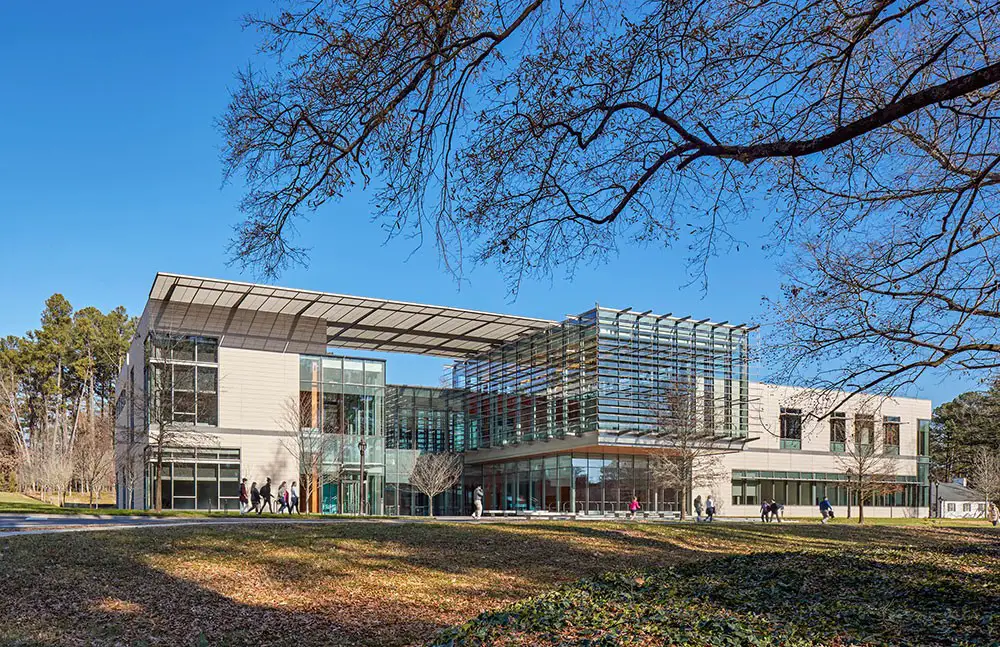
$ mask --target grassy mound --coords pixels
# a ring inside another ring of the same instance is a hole
[[[729,557],[667,569],[610,574],[580,582],[478,617],[465,625],[442,632],[431,645],[466,646],[578,645],[582,646],[643,645],[765,646],[860,645],[1000,645],[1000,551],[994,542],[931,554],[904,548],[829,553],[800,552]]]

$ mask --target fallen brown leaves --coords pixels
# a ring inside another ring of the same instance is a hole
[[[687,525],[553,523],[533,522],[524,524],[354,524],[167,528],[22,537],[0,540],[0,581],[4,581],[5,611],[0,616],[0,642],[38,642],[74,645],[257,645],[403,645],[422,642],[438,630],[584,576],[639,567],[664,566],[726,554],[844,547],[857,542],[920,546],[963,540],[965,531],[830,527],[788,524],[779,528],[745,524]]]

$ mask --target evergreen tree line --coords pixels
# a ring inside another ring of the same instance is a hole
[[[8,336],[0,341],[0,393],[4,409],[0,429],[0,489],[34,491],[63,500],[68,489],[89,493],[93,503],[103,490],[114,488],[115,384],[136,327],[136,320],[121,306],[105,313],[93,306],[75,310],[63,295],[55,294],[46,300],[39,327],[21,336]]]
[[[958,477],[969,478],[972,486],[976,487],[992,498],[1000,495],[1000,380],[983,391],[966,392],[935,409],[930,444],[933,477],[940,482],[949,482]]]

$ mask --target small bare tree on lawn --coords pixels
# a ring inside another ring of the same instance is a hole
[[[724,476],[719,459],[720,450],[712,445],[713,429],[708,428],[705,417],[699,407],[696,390],[693,385],[674,385],[666,390],[659,398],[657,420],[657,435],[665,445],[650,455],[650,470],[653,478],[659,486],[681,491],[680,516],[682,520],[687,517],[690,498],[695,487],[712,486]]]
[[[334,426],[320,428],[311,424],[311,417],[299,399],[291,395],[284,404],[282,419],[278,422],[287,435],[282,442],[283,447],[298,464],[298,471],[302,475],[300,500],[308,502],[313,495],[319,498],[324,484],[339,481],[343,471],[345,449],[347,441],[345,435],[337,432]]]
[[[983,494],[988,512],[990,503],[994,503],[1000,500],[1000,453],[994,449],[985,447],[979,447],[973,456],[971,473],[973,486]]]
[[[77,476],[89,493],[89,505],[95,508],[101,492],[114,475],[115,458],[112,429],[113,422],[109,416],[103,415],[84,422],[83,432],[78,436],[74,449]]]
[[[874,416],[863,413],[857,413],[854,420],[854,434],[845,445],[845,452],[837,458],[838,464],[848,476],[847,486],[858,495],[858,524],[864,524],[864,504],[877,495],[898,492],[900,487],[896,482],[897,462],[896,455],[887,451],[884,433],[877,433]]]
[[[463,469],[463,460],[460,454],[446,453],[427,453],[419,455],[415,462],[409,479],[411,484],[429,498],[428,516],[432,516],[433,508],[433,498],[459,482]]]

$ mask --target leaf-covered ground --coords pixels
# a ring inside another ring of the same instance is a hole
[[[530,645],[664,644],[673,641],[715,645],[874,642],[952,643],[964,637],[972,644],[997,643],[999,536],[992,528],[915,528],[804,524],[526,523],[462,524],[428,523],[375,523],[164,528],[0,539],[0,575],[4,596],[0,625],[0,645],[399,645],[431,643]]]

